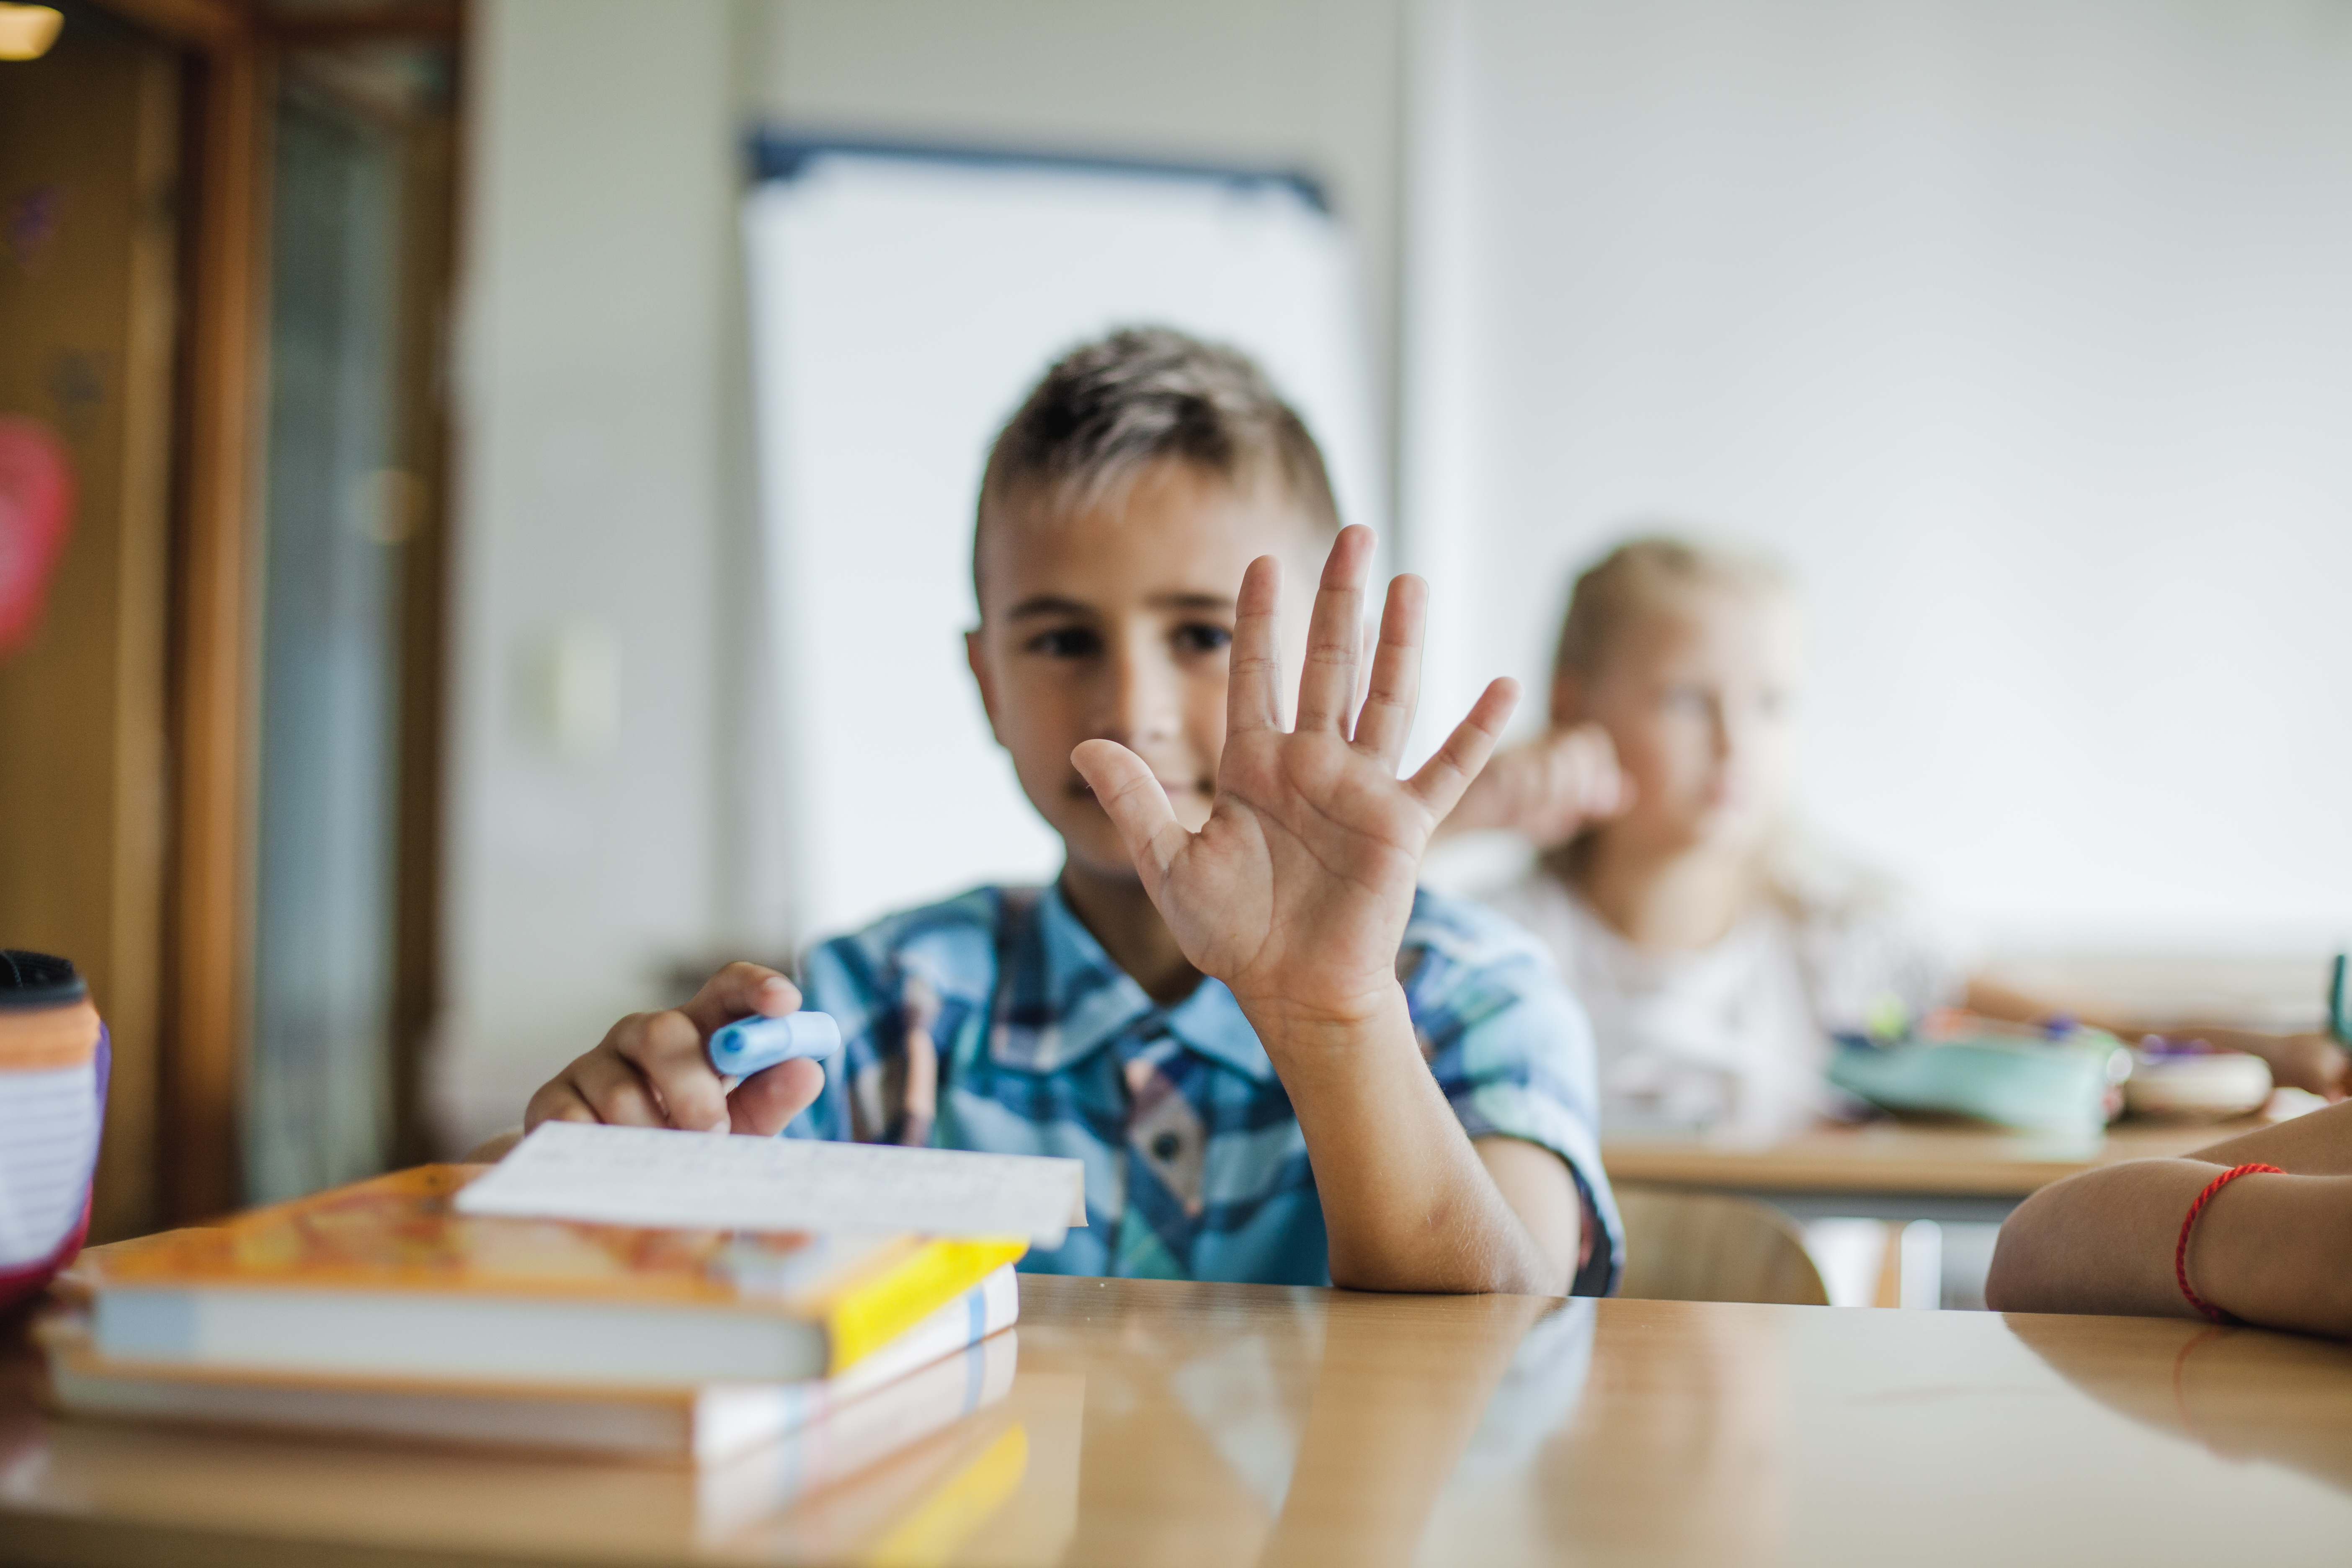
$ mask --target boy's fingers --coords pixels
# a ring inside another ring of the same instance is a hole
[[[802,995],[788,979],[771,968],[739,961],[717,971],[679,1011],[706,1037],[727,1024],[752,1015],[781,1016],[799,1009]]]
[[[572,1083],[568,1071],[535,1092],[527,1105],[523,1126],[526,1132],[547,1121],[594,1122],[598,1120],[593,1110]]]
[[[817,1099],[826,1082],[823,1068],[814,1060],[793,1058],[742,1079],[728,1100],[731,1131],[740,1135],[774,1136]]]
[[[1487,687],[1469,713],[1433,756],[1408,782],[1406,789],[1438,818],[1446,816],[1486,762],[1518,699],[1518,683],[1508,678],[1498,678]]]
[[[609,1124],[659,1127],[670,1125],[662,1107],[635,1069],[615,1054],[601,1048],[576,1060],[560,1081],[589,1115],[568,1114],[569,1107],[546,1120],[591,1120]],[[533,1124],[532,1116],[527,1113],[526,1125]]]
[[[1144,761],[1123,746],[1107,740],[1089,740],[1075,749],[1071,760],[1109,817],[1145,884],[1146,892],[1155,894],[1170,863],[1190,836],[1177,819],[1165,791]]]
[[[1275,556],[1264,556],[1251,562],[1237,596],[1234,636],[1228,658],[1227,735],[1281,728],[1279,605],[1281,565]]]
[[[667,1113],[667,1124],[682,1130],[703,1131],[726,1124],[728,1118],[724,1080],[709,1064],[705,1047],[707,1032],[682,1010],[671,1010],[627,1019],[609,1038],[616,1055],[640,1075]]]
[[[1373,535],[1362,525],[1350,525],[1340,532],[1328,555],[1315,600],[1300,683],[1296,729],[1301,733],[1318,730],[1349,734],[1361,634],[1363,585],[1370,563]]]
[[[1417,703],[1422,630],[1425,617],[1427,592],[1423,580],[1409,574],[1394,578],[1390,584],[1366,696],[1355,727],[1353,742],[1358,750],[1379,758],[1392,772],[1401,758]]]

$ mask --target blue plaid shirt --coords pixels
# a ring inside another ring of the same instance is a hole
[[[1022,1265],[1041,1272],[1328,1285],[1327,1236],[1302,1130],[1256,1034],[1224,985],[1210,978],[1174,1005],[1157,1004],[1113,962],[1054,889],[982,888],[819,945],[803,966],[806,1005],[835,1016],[845,1037],[820,1099],[787,1129],[788,1135],[1074,1157],[1084,1162],[1087,1226]],[[1594,1050],[1588,1021],[1534,939],[1493,911],[1423,891],[1417,896],[1397,963],[1423,1055],[1468,1134],[1513,1136],[1553,1150],[1568,1162],[1601,1230],[1573,1287],[1579,1294],[1606,1294],[1622,1260],[1622,1230],[1598,1153]]]

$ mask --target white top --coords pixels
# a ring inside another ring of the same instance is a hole
[[[1602,1121],[1610,1132],[1704,1129],[1763,1139],[1785,1132],[1832,1108],[1837,1098],[1821,1076],[1836,1033],[1857,1032],[1895,1005],[1912,1017],[1961,1000],[1969,968],[1958,946],[1882,891],[1822,871],[1780,878],[1781,893],[1742,918],[1722,939],[1704,949],[1672,953],[1641,950],[1612,929],[1582,898],[1538,864],[1487,901],[1536,933],[1554,954],[1560,972],[1591,1016],[1597,1044]]]

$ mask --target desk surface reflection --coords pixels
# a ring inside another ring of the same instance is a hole
[[[1306,1289],[1026,1279],[1017,1372],[1008,1398],[843,1483],[799,1500],[771,1461],[703,1473],[256,1438],[47,1419],[30,1405],[28,1359],[19,1351],[0,1402],[0,1561],[54,1563],[961,1563],[992,1564],[1860,1563],[2341,1562],[2352,1535],[2352,1350],[2319,1342],[2160,1321],[1518,1298],[1379,1298]]]

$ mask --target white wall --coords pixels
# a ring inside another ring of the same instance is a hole
[[[725,99],[732,13],[720,0],[498,0],[475,8],[462,307],[457,359],[460,482],[445,941],[449,1005],[435,1079],[453,1137],[518,1120],[528,1091],[652,994],[663,961],[707,943],[712,917],[719,555],[723,280],[731,242],[732,121]],[[550,633],[570,624],[617,651],[617,724],[608,739],[567,756],[551,745],[532,689]]]
[[[1359,236],[1359,275],[1381,407],[1389,406],[1395,302],[1395,251],[1406,0],[747,0],[744,31],[751,108],[786,123],[825,130],[1304,170],[1322,179],[1338,216]]]
[[[2338,723],[2352,654],[2342,603],[2352,553],[2352,11],[2333,0],[1432,0],[1418,104],[1423,180],[1408,254],[1425,256],[1408,309],[1453,311],[1459,330],[1432,347],[1407,440],[1408,519],[1465,531],[1412,537],[1473,575],[1444,668],[1457,685],[1498,668],[1538,679],[1571,570],[1633,521],[1664,516],[1769,542],[1794,563],[1814,605],[1808,815],[1976,920],[1997,943],[2305,951],[2352,929],[2352,729]]]

